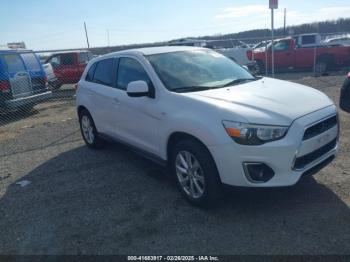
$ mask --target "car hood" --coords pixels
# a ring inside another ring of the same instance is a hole
[[[269,78],[264,78],[255,81],[230,87],[203,91],[199,92],[188,93],[187,95],[197,99],[204,100],[227,110],[245,119],[250,123],[278,125],[290,125],[296,119],[329,106],[333,105],[333,102],[323,93],[315,89],[295,83]]]

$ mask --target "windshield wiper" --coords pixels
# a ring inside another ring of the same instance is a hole
[[[259,79],[257,78],[238,78],[240,79],[236,79],[220,87],[227,87],[238,84],[250,81],[255,81]]]
[[[214,88],[216,87],[206,86],[186,86],[184,87],[180,87],[172,89],[171,91],[177,92],[181,93],[179,92],[189,92],[198,91],[202,91]]]

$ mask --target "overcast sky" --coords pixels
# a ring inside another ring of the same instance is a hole
[[[268,6],[268,1],[240,0],[210,0],[204,1],[192,0],[65,0],[1,0],[0,32],[0,46],[9,42],[24,41],[28,48],[36,50],[41,49],[72,48],[86,47],[85,35],[83,29],[83,22],[86,20],[91,46],[107,46],[107,29],[109,32],[111,45],[164,41],[183,37],[233,33],[253,29],[270,28],[270,18]],[[276,14],[276,27],[283,27],[283,9],[288,8],[287,24],[292,25],[325,20],[350,17],[350,9],[349,0],[320,0],[316,1],[296,0],[280,0],[280,8]]]

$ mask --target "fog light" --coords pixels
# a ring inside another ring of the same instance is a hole
[[[267,165],[263,163],[243,163],[245,174],[249,181],[253,183],[264,183],[269,181],[275,174],[273,170]]]

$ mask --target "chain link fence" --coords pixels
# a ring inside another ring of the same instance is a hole
[[[42,51],[35,52],[21,49],[16,50],[0,49],[0,127],[12,122],[17,121],[32,115],[34,111],[40,115],[41,104],[54,104],[60,101],[70,102],[71,108],[74,103],[75,85],[79,80],[89,60],[99,55],[128,48],[126,47],[110,47],[106,48],[96,48],[77,50],[64,50]],[[350,60],[350,33],[345,32],[334,34],[311,34],[289,37],[275,37],[275,67],[278,72],[305,72],[313,76],[339,71],[343,72],[349,70]],[[267,36],[259,38],[229,39],[216,39],[212,40],[190,39],[167,43],[171,45],[181,45],[200,46],[210,48],[228,57],[241,65],[247,67],[253,74],[271,76],[271,39]],[[70,117],[76,117],[73,109]]]

